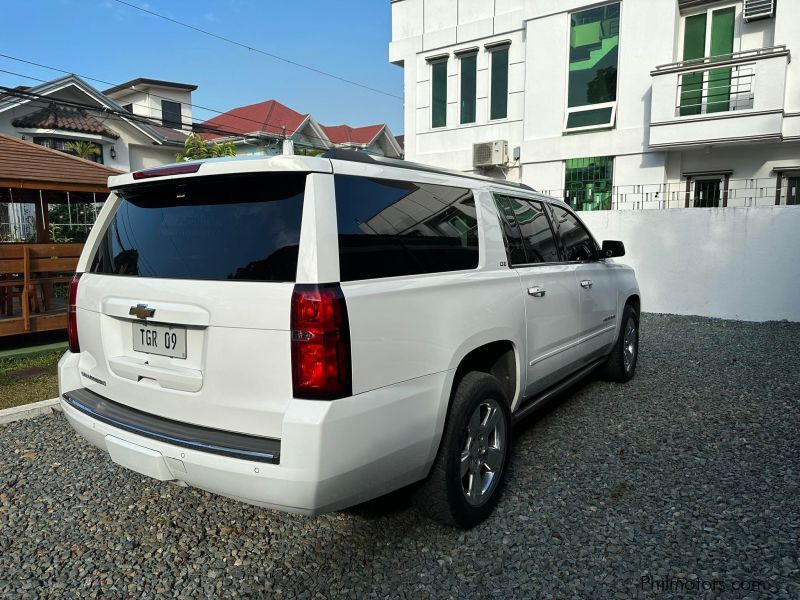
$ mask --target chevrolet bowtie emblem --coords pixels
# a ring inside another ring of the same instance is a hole
[[[155,312],[155,308],[148,308],[147,304],[138,304],[130,308],[129,315],[133,315],[140,319],[145,319],[154,316]]]

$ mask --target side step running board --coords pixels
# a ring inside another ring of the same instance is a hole
[[[589,374],[608,358],[602,357],[580,369],[557,384],[541,393],[526,400],[522,406],[512,415],[512,421],[516,423],[569,387]]]

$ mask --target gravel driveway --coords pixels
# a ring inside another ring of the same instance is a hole
[[[800,597],[800,323],[755,324],[684,317],[646,315],[643,319],[642,351],[636,378],[628,386],[589,381],[517,427],[509,484],[494,517],[469,533],[440,527],[416,516],[403,495],[359,511],[307,518],[254,508],[198,491],[150,481],[114,465],[105,455],[77,438],[60,414],[0,427],[0,596],[92,596],[111,597],[200,596],[326,597],[330,596],[603,598],[656,597]]]

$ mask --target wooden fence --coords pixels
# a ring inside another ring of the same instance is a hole
[[[45,243],[40,244],[0,244],[0,336],[61,329],[67,326],[67,303],[66,286],[71,280],[84,244],[71,243],[61,244]]]

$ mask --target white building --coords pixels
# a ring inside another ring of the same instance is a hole
[[[752,206],[800,203],[800,60],[791,61],[791,52],[800,48],[800,0],[745,0],[733,1],[683,0],[623,0],[599,3],[577,0],[392,0],[392,36],[390,60],[404,68],[406,159],[463,171],[479,170],[528,183],[536,189],[562,197],[578,209],[704,206]],[[499,141],[495,147],[474,144]]]

